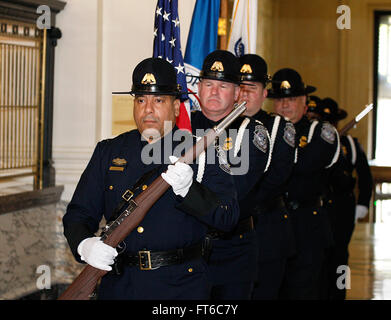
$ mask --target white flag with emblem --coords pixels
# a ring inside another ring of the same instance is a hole
[[[256,54],[257,25],[257,0],[235,0],[233,8],[231,27],[228,43],[228,50],[235,54],[237,57],[250,53]]]

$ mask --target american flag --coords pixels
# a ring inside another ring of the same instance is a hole
[[[158,57],[166,60],[172,64],[177,72],[177,81],[183,91],[187,92],[186,76],[180,42],[180,26],[178,12],[178,0],[158,0],[155,12],[154,34],[153,57]],[[188,100],[187,94],[183,94],[181,98],[180,116],[177,119],[177,126],[182,129],[187,129],[191,130],[189,107],[185,105],[184,101]]]

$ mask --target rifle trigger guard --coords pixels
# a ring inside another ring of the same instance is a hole
[[[124,252],[126,248],[126,243],[123,241],[119,243],[116,248],[119,249],[118,254],[120,254]]]

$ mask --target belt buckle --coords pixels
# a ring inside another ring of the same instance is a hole
[[[140,270],[152,270],[151,261],[151,255],[150,251],[140,251],[138,252],[139,258],[139,264]],[[146,259],[145,257],[146,254]],[[147,267],[146,265],[147,262]]]
[[[133,196],[134,195],[132,191],[128,190],[126,190],[124,194],[123,193],[122,198],[127,202],[131,201],[130,200]]]

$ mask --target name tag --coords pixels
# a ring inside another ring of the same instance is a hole
[[[124,167],[122,167],[110,166],[109,169],[111,171],[124,171]]]

